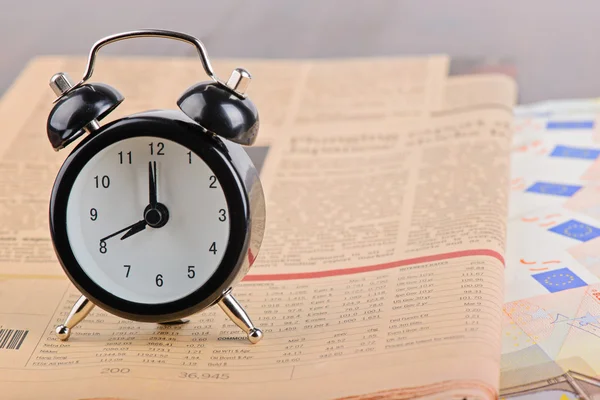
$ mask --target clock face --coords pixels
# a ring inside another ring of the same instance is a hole
[[[200,289],[217,271],[226,252],[230,236],[230,211],[225,192],[217,175],[204,160],[189,148],[175,141],[156,136],[134,136],[117,141],[102,148],[93,154],[76,176],[69,192],[66,208],[66,232],[72,254],[83,271],[95,284],[118,298],[137,303],[152,304],[169,303],[183,298]]]

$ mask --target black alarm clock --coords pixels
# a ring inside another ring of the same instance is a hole
[[[259,122],[257,108],[244,94],[251,78],[247,70],[236,68],[225,84],[215,76],[202,43],[194,37],[177,32],[158,30],[141,30],[113,35],[97,41],[91,49],[85,74],[80,82],[73,85],[66,74],[58,73],[51,78],[50,85],[58,97],[48,117],[47,130],[49,140],[55,150],[60,150],[87,133],[65,160],[54,183],[50,203],[50,230],[56,254],[66,274],[82,294],[63,324],[55,329],[60,340],[68,340],[72,330],[96,305],[117,316],[137,321],[163,323],[183,323],[185,317],[218,304],[237,325],[244,330],[252,343],[257,343],[263,336],[231,293],[232,287],[244,277],[257,256],[264,232],[265,202],[258,173],[241,145],[253,145],[258,132]],[[86,83],[92,75],[96,54],[101,47],[113,42],[138,37],[160,37],[188,42],[196,47],[205,71],[212,81],[197,83],[184,92],[177,102],[179,110],[150,111],[125,117],[100,126],[99,122],[123,101],[123,96],[108,84]]]

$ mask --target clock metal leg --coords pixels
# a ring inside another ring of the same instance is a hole
[[[60,340],[65,341],[69,338],[71,333],[71,329],[77,325],[88,315],[95,305],[84,296],[81,296],[74,305],[70,312],[65,321],[62,325],[57,326],[55,330],[57,336]]]
[[[178,320],[163,322],[159,323],[159,325],[163,325],[167,326],[172,325],[180,325],[185,324],[190,322],[190,320],[188,319],[178,319]]]
[[[249,341],[253,344],[257,343],[262,339],[263,335],[262,331],[254,326],[250,318],[243,308],[229,292],[221,300],[218,304],[220,307],[232,321],[246,333]]]

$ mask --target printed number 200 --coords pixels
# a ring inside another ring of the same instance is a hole
[[[102,368],[101,373],[102,374],[126,374],[131,372],[132,371],[128,368]]]

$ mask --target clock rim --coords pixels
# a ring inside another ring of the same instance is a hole
[[[243,265],[247,256],[251,229],[250,206],[246,189],[225,145],[217,138],[205,132],[195,124],[175,118],[167,112],[161,113],[154,112],[127,117],[111,122],[84,139],[69,155],[61,167],[52,190],[49,213],[51,237],[57,257],[63,269],[71,281],[91,302],[110,313],[127,319],[144,322],[166,322],[180,319],[200,311],[216,303],[239,278],[240,273],[244,273]],[[227,247],[221,262],[213,274],[205,283],[192,293],[179,299],[164,303],[137,303],[117,297],[94,282],[81,267],[74,254],[69,242],[66,223],[66,215],[68,200],[75,180],[85,165],[100,151],[110,145],[129,138],[147,136],[171,140],[187,148],[203,160],[217,177],[225,196],[229,211],[230,232]]]

